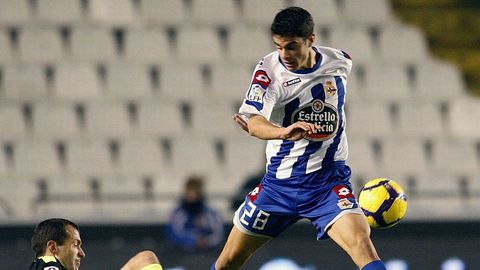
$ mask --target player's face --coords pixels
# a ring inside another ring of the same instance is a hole
[[[311,35],[309,38],[305,39],[301,37],[286,37],[278,35],[273,35],[273,41],[283,63],[288,70],[293,71],[309,68],[312,61],[311,57],[314,57],[314,53],[312,50],[312,46],[315,36]]]
[[[66,229],[68,236],[62,246],[58,245],[58,251],[55,255],[62,265],[66,267],[69,270],[78,270],[80,266],[81,260],[86,256],[81,246],[82,242],[78,230],[71,226],[67,226]]]

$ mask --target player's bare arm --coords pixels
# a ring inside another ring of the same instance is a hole
[[[280,139],[296,141],[302,139],[307,135],[316,133],[317,128],[314,124],[300,121],[294,123],[287,127],[279,127],[273,124],[264,117],[260,115],[251,115],[249,119],[248,126],[248,130],[251,135],[260,139],[267,140],[276,139]]]

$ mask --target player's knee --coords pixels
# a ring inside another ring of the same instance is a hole
[[[137,254],[136,257],[138,257],[139,261],[140,261],[146,264],[150,264],[159,263],[159,261],[155,253],[149,250],[144,250],[146,251],[142,251]]]
[[[368,234],[362,233],[363,234],[358,234],[354,236],[351,242],[350,248],[352,252],[352,256],[354,254],[357,256],[370,258],[375,252],[374,253],[374,248],[370,238]]]
[[[240,255],[242,254],[236,254],[236,255],[229,253],[231,254],[222,254],[218,259],[216,263],[216,270],[218,270],[239,269],[243,264],[247,257]]]

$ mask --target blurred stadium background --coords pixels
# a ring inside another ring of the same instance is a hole
[[[69,218],[81,225],[87,255],[82,269],[116,269],[137,250],[147,248],[157,251],[166,268],[207,269],[219,251],[181,253],[165,244],[162,228],[180,193],[184,178],[191,174],[205,175],[209,202],[223,213],[226,228],[231,226],[230,202],[247,177],[263,169],[263,144],[243,133],[230,119],[242,100],[254,66],[261,57],[273,50],[268,28],[277,10],[288,5],[302,6],[311,12],[316,22],[317,44],[340,48],[350,53],[354,60],[354,68],[350,77],[347,107],[351,165],[356,189],[371,178],[386,177],[397,180],[407,190],[409,205],[406,220],[393,229],[372,232],[383,259],[404,261],[411,269],[478,269],[480,236],[480,127],[476,125],[480,115],[480,6],[478,1],[456,0],[130,0],[0,0],[0,254],[7,259],[5,269],[26,269],[33,258],[28,241],[34,224],[45,218],[57,216]],[[348,258],[330,242],[315,243],[312,227],[301,222],[253,258],[244,269],[258,269],[261,264],[279,256],[294,258],[299,264],[314,266],[318,269],[355,269]],[[459,258],[467,268],[440,268],[448,258]],[[393,264],[391,270],[403,270],[402,263]]]

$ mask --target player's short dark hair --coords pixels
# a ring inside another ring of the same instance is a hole
[[[314,24],[313,19],[310,13],[306,10],[302,8],[293,6],[282,10],[278,12],[274,19],[270,29],[272,35],[277,35],[285,37],[301,37],[305,39],[309,37],[313,34],[314,28]]]
[[[33,235],[31,239],[31,245],[36,257],[44,255],[46,247],[48,241],[52,240],[61,245],[64,243],[68,236],[66,228],[69,225],[79,231],[78,226],[74,223],[68,220],[60,218],[51,218],[53,219],[48,219],[41,222],[35,227]]]

